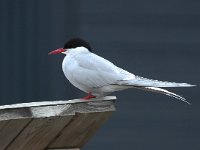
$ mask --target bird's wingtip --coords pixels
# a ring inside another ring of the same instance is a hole
[[[196,85],[185,83],[181,84],[184,86],[182,87],[194,87],[198,85]]]

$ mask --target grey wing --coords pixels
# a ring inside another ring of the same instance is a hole
[[[74,78],[76,78],[80,81],[77,82],[84,82],[81,84],[86,84],[86,86],[88,85],[91,87],[101,87],[112,84],[118,84],[119,81],[129,79],[132,77],[134,77],[134,75],[120,68],[119,68],[109,61],[99,56],[92,53],[91,53],[75,57],[78,63],[78,71],[77,69],[74,73]]]
[[[127,85],[139,86],[143,87],[141,86],[146,87],[188,87],[195,86],[187,83],[181,83],[171,82],[165,81],[161,81],[150,79],[145,78],[137,76],[134,77],[136,78],[129,80],[125,80],[120,83],[120,84]]]

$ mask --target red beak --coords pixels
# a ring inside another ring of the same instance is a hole
[[[59,54],[66,51],[64,48],[61,48],[54,50],[48,53],[48,55],[57,54]]]

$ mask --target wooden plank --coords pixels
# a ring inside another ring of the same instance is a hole
[[[74,149],[72,150],[78,149],[84,145],[90,138],[94,133],[105,121],[109,117],[114,110],[115,112],[114,101],[115,97],[110,96],[99,99],[85,101],[78,99],[66,101],[44,102],[37,102],[21,104],[12,105],[0,106],[0,149],[5,150],[14,150],[12,149],[21,150],[36,150],[43,150],[48,148],[53,149]]]
[[[84,104],[80,103],[74,104],[73,107],[74,111],[78,113],[88,113],[93,112],[91,113],[98,112],[103,112],[101,113],[109,111],[115,111],[115,109],[114,102],[112,101],[90,101],[92,102],[88,102]]]
[[[32,117],[32,113],[30,109],[31,108],[22,108],[20,109],[0,109],[0,121],[9,120],[14,120],[19,119],[30,118]]]
[[[82,147],[91,137],[94,133],[108,118],[111,114],[113,112],[108,112],[100,113],[96,112],[98,113],[92,113],[78,114],[74,117],[72,122],[70,122],[70,124],[63,129],[59,136],[55,139],[53,143],[48,146],[49,148],[53,148],[72,147]]]
[[[32,119],[22,119],[18,120],[8,120],[0,121],[0,149],[2,150],[6,148],[15,138],[23,129],[31,120]]]
[[[70,115],[74,115],[75,113],[73,109],[73,108],[72,104],[64,104],[62,105],[43,106],[33,107],[28,107],[12,108],[0,109],[0,121],[6,120],[10,120],[14,119],[14,120],[18,119],[29,118],[42,118],[54,116]]]
[[[60,105],[69,104],[82,103],[95,102],[102,101],[106,101],[115,100],[116,98],[116,96],[107,96],[105,97],[97,98],[89,100],[75,99],[71,100],[67,100],[51,101],[36,102],[22,103],[18,104],[4,105],[0,106],[0,110],[7,109],[22,108],[38,107],[45,106],[51,106]]]
[[[67,125],[73,116],[63,116],[62,118],[58,117],[40,118],[33,119],[31,122],[23,131],[7,148],[7,150],[15,150],[13,149],[22,150],[33,150],[38,149],[36,150],[41,150],[45,149],[49,142],[56,137],[59,132]]]

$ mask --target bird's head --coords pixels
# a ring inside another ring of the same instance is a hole
[[[91,53],[92,50],[90,44],[84,40],[80,38],[74,38],[70,40],[65,43],[63,48],[60,48],[52,51],[48,53],[49,55],[56,54],[61,54],[59,53],[67,54],[68,49],[69,50],[72,50],[77,48],[79,47],[83,47],[87,48]]]

